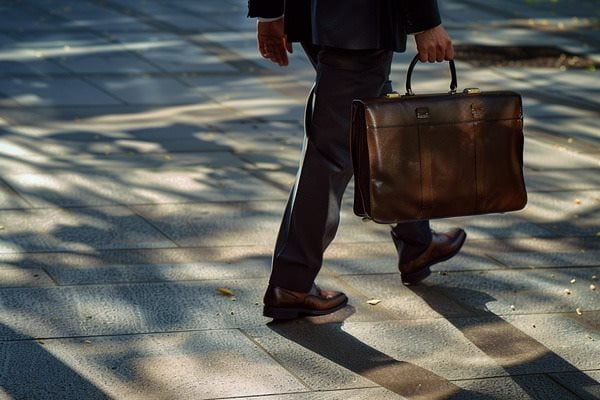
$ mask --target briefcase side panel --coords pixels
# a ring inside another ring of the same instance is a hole
[[[370,182],[370,192],[371,216],[374,221],[382,223],[391,223],[396,222],[400,219],[423,219],[427,218],[423,205],[423,196],[422,187],[423,175],[420,151],[419,133],[417,126],[403,127],[377,128],[370,126],[368,132]]]
[[[355,181],[353,207],[355,215],[370,218],[370,196],[369,192],[370,180],[367,141],[367,136],[364,104],[360,101],[356,100],[352,102],[351,115],[350,147],[354,173],[354,183]]]
[[[523,144],[524,140],[522,128],[522,121],[519,117],[511,120],[493,121],[482,121],[477,123],[479,134],[477,140],[477,161],[476,168],[477,172],[478,202],[478,213],[502,212],[515,211],[524,208],[527,202],[527,194],[523,174]]]

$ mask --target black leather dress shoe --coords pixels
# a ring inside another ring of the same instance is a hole
[[[459,252],[466,238],[466,232],[462,229],[457,228],[445,233],[437,233],[433,232],[433,236],[432,241],[425,251],[415,259],[405,263],[399,264],[399,268],[402,282],[407,285],[416,284],[431,274],[430,266],[440,262],[448,260]]]
[[[347,304],[348,298],[343,292],[321,290],[318,286],[314,285],[309,293],[296,292],[279,287],[269,286],[264,297],[264,304],[263,315],[275,319],[291,319],[303,316],[312,316],[325,315],[341,309]]]

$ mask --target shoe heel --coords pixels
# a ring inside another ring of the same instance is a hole
[[[298,318],[301,314],[299,310],[297,309],[282,308],[276,307],[264,306],[263,311],[263,316],[279,320],[292,319]]]
[[[421,281],[430,275],[431,273],[430,267],[427,267],[413,273],[401,273],[401,280],[404,285],[410,285],[415,284]]]

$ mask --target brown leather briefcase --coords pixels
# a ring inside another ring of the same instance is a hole
[[[414,95],[411,88],[411,75],[419,58],[415,57],[407,71],[406,95],[390,94],[385,97],[354,100],[352,106],[351,147],[355,179],[354,213],[380,223],[389,223],[512,211],[521,209],[526,205],[527,197],[523,176],[523,121],[521,95],[510,91],[481,92],[477,89],[466,89],[461,93],[456,92],[457,82],[454,62],[450,61],[451,84],[449,93],[421,95]]]

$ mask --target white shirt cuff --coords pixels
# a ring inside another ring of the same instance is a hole
[[[283,18],[283,15],[281,15],[281,16],[273,18],[268,18],[258,17],[258,21],[261,22],[271,22],[279,20]]]

